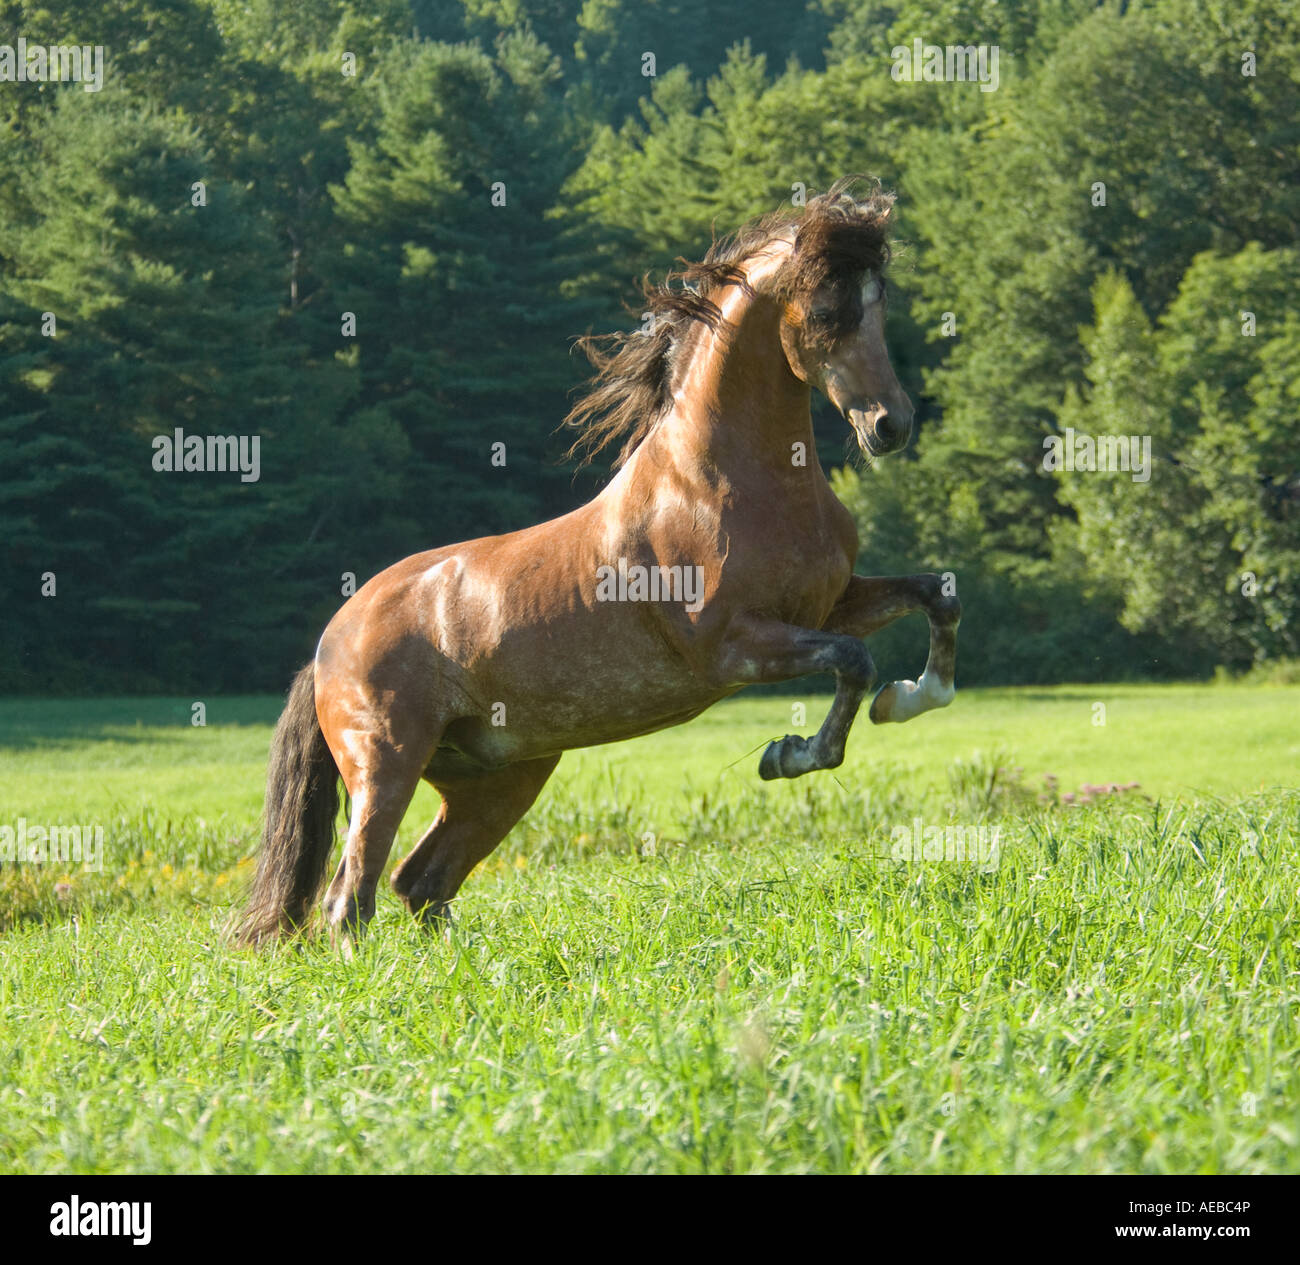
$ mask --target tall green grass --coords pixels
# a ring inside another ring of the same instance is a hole
[[[906,757],[765,788],[748,759],[708,785],[691,729],[658,736],[665,756],[681,744],[671,779],[627,745],[558,778],[535,810],[467,884],[449,933],[427,936],[388,897],[354,960],[345,962],[320,939],[257,954],[231,950],[222,934],[254,840],[255,812],[213,813],[202,784],[168,802],[151,779],[119,784],[108,862],[100,875],[13,866],[0,871],[0,1163],[3,1171],[618,1172],[1281,1172],[1300,1166],[1300,947],[1298,941],[1300,793],[1287,789],[1165,796],[1117,759],[1112,772],[1143,787],[1086,794],[1058,759],[1051,790],[1035,757],[1059,721],[1024,699],[1018,748],[953,748],[941,715],[855,737],[897,751],[897,736],[931,727],[927,778],[907,775]],[[894,828],[982,825],[999,831],[995,865],[897,857]],[[62,754],[93,768],[117,739],[108,720],[97,739],[60,738]],[[169,776],[193,749],[144,728],[153,771]],[[204,733],[214,769],[225,743],[237,770],[264,732]],[[1159,752],[1174,783],[1202,753],[1193,733]],[[1255,764],[1275,787],[1286,773],[1261,752]],[[719,764],[738,739],[703,743]]]

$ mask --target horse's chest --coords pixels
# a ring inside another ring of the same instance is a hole
[[[696,501],[687,519],[677,499],[652,516],[649,530],[621,548],[634,561],[679,564],[684,577],[694,580],[701,595],[700,605],[726,616],[741,610],[802,627],[820,627],[848,585],[857,551],[857,532],[852,515],[830,494],[775,483],[741,497],[723,496],[712,506]]]
[[[783,622],[805,627],[820,627],[849,583],[856,554],[856,532],[848,515],[837,503],[835,507],[849,521],[845,525],[831,512],[771,521],[758,550],[746,552],[748,565],[741,567],[748,605],[761,607]]]
[[[784,576],[774,586],[781,599],[777,614],[785,622],[806,627],[818,627],[827,617],[846,587],[852,572],[852,561],[834,541],[818,540],[818,549],[794,555],[788,559]]]

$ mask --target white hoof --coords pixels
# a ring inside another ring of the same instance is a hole
[[[937,678],[923,672],[920,681],[902,680],[885,685],[876,695],[870,707],[869,718],[874,723],[902,723],[926,711],[947,706],[955,695],[954,685],[941,683]]]

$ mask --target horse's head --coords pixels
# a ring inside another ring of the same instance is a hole
[[[888,255],[887,242],[892,196],[878,192],[856,202],[840,183],[828,193],[811,201],[797,228],[781,289],[786,303],[780,331],[784,353],[795,376],[821,391],[852,426],[863,451],[871,458],[903,449],[911,436],[914,408],[892,369],[885,340],[886,293],[883,272]]]
[[[884,334],[886,308],[884,280],[879,274],[869,273],[861,280],[854,278],[842,284],[847,293],[837,294],[829,287],[820,288],[800,307],[788,308],[782,327],[782,343],[791,368],[796,376],[822,392],[854,429],[861,449],[873,458],[900,450],[910,439],[914,411],[912,403],[898,381],[890,361]]]
[[[772,320],[778,322],[783,355],[796,379],[823,392],[854,429],[862,451],[872,458],[902,449],[911,437],[913,406],[893,372],[884,337],[886,303],[884,279],[893,197],[863,176],[839,179],[827,192],[809,200],[801,213],[788,206],[758,219],[713,244],[705,258],[674,273],[663,284],[646,286],[641,303],[654,320],[640,330],[607,336],[612,352],[590,337],[579,340],[598,370],[586,395],[575,404],[565,422],[581,432],[569,455],[585,451],[587,460],[617,438],[625,441],[617,463],[621,465],[672,409],[697,404],[705,411],[717,400],[723,359],[737,352],[730,336],[754,313],[755,344],[746,350],[789,385],[771,345]],[[767,390],[770,378],[740,371],[746,390]],[[714,377],[691,375],[702,348]],[[721,336],[706,340],[699,337],[701,329]],[[789,422],[788,406],[778,422]]]

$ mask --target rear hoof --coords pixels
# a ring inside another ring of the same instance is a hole
[[[433,935],[449,933],[454,923],[450,903],[446,901],[434,901],[412,911],[422,929]]]
[[[366,906],[359,898],[343,896],[332,903],[328,917],[329,934],[333,948],[347,961],[351,961],[365,934],[366,928],[374,913],[373,897]]]
[[[331,945],[334,951],[346,962],[352,962],[359,947],[359,936],[355,926],[345,925],[337,927],[331,927],[330,933]]]

